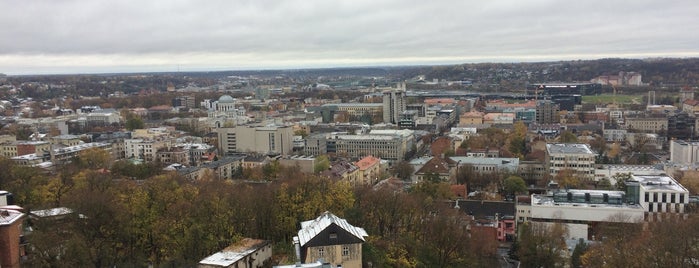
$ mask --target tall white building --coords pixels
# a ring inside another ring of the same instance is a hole
[[[578,190],[567,190],[553,193],[549,195],[531,195],[531,204],[516,207],[520,210],[530,209],[531,221],[537,224],[551,224],[555,223],[564,224],[568,230],[568,238],[594,240],[595,227],[601,222],[641,222],[644,217],[644,210],[640,204],[626,202],[626,197],[624,191]]]
[[[547,151],[546,158],[546,165],[551,176],[555,176],[563,170],[572,170],[577,175],[581,177],[590,179],[594,178],[595,172],[595,158],[597,154],[590,149],[589,145],[580,143],[547,143],[546,146]]]
[[[405,82],[401,82],[403,83],[399,83],[396,89],[387,90],[383,92],[383,119],[384,123],[398,124],[401,118],[401,114],[406,110],[406,106],[407,102],[405,98],[406,94]]]
[[[293,130],[291,126],[279,125],[240,125],[230,128],[219,128],[215,130],[218,134],[219,150],[221,154],[225,154],[235,152],[251,152],[267,154],[268,153],[287,155],[291,153],[293,148]]]
[[[685,208],[689,202],[689,193],[687,189],[676,181],[671,177],[666,175],[632,175],[632,182],[627,182],[627,191],[629,199],[641,205],[646,212],[646,220],[653,221],[661,215],[670,213],[681,214],[685,213]]]
[[[670,141],[670,161],[676,164],[687,165],[692,165],[699,162],[699,141],[691,141],[675,140]]]

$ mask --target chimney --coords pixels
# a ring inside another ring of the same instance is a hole
[[[302,263],[301,256],[301,250],[300,241],[298,236],[294,236],[293,238],[293,242],[295,249],[296,260],[297,264],[298,264]]]

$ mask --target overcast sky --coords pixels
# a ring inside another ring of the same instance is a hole
[[[92,0],[86,1],[54,0],[0,1],[0,73],[10,74],[169,71],[185,71],[351,66],[541,61],[619,57],[637,58],[658,57],[699,57],[699,0],[680,1],[514,0],[505,1],[481,0],[428,1],[424,0],[347,0],[343,1],[313,0],[286,1],[274,0],[217,0],[195,1]]]

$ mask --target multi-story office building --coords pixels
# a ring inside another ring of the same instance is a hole
[[[630,130],[635,130],[637,131],[654,133],[662,131],[666,131],[668,128],[668,118],[664,116],[642,116],[640,117],[626,118],[625,120],[626,128]]]
[[[387,90],[383,92],[383,119],[384,123],[388,123],[397,124],[400,122],[400,117],[403,111],[405,111],[407,102],[405,98],[406,94],[405,89],[405,83],[399,83],[397,89]]]
[[[5,142],[7,143],[0,144],[0,151],[2,156],[8,157],[12,157],[25,155],[32,154],[39,154],[48,153],[51,147],[50,143],[45,141],[26,141],[20,140],[22,141]]]
[[[333,104],[325,104],[321,107],[335,107],[331,110],[338,112],[345,112],[351,116],[365,116],[363,115],[377,116],[382,114],[384,105],[381,103],[337,103]]]
[[[670,143],[670,160],[672,163],[684,165],[693,165],[699,161],[699,141],[672,140]]]
[[[183,95],[185,96],[182,96],[176,97],[172,99],[172,106],[175,107],[184,107],[192,109],[195,108],[195,96]]]
[[[158,150],[165,148],[169,146],[169,141],[162,139],[124,139],[125,149],[125,157],[135,159],[142,160],[146,162],[152,162],[157,160],[157,154]]]
[[[637,203],[628,203],[626,193],[622,191],[578,190],[570,190],[555,192],[549,195],[531,195],[531,204],[522,206],[518,205],[518,210],[531,212],[530,220],[534,224],[550,224],[557,223],[565,225],[568,231],[568,238],[595,240],[594,234],[599,223],[606,222],[638,222],[644,219],[644,208]]]
[[[351,135],[344,132],[325,133],[321,134],[313,135],[307,138],[304,150],[306,154],[316,155],[332,153],[341,156],[357,159],[371,155],[390,161],[401,161],[409,151],[413,149],[415,142],[412,130],[372,130],[369,134],[357,135]]]
[[[627,195],[629,200],[641,205],[646,213],[646,220],[653,221],[665,215],[678,214],[684,214],[689,201],[689,191],[671,177],[666,175],[632,175],[631,181],[627,181]]]
[[[291,126],[283,125],[241,125],[231,128],[219,128],[215,130],[218,134],[218,140],[219,150],[221,154],[228,154],[236,152],[241,153],[250,152],[266,154],[270,153],[275,154],[288,155],[292,153],[293,147],[293,130]]]
[[[572,170],[578,177],[593,179],[595,174],[594,167],[596,154],[587,144],[575,143],[546,143],[546,165],[551,176],[555,176],[563,170]]]
[[[559,105],[549,100],[542,100],[537,102],[535,116],[535,122],[539,124],[552,124],[559,123],[560,119],[559,118]]]

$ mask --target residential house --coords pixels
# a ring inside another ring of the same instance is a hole
[[[437,156],[431,159],[425,163],[422,167],[415,172],[412,178],[413,182],[419,182],[431,179],[438,178],[442,181],[451,181],[455,174],[454,173],[453,165],[455,162],[448,158],[444,158]]]
[[[360,183],[365,185],[369,185],[373,184],[377,182],[381,172],[380,168],[381,164],[380,163],[381,159],[371,156],[367,156],[354,163],[359,169],[359,179]]]
[[[353,226],[346,221],[326,211],[317,218],[313,220],[305,221],[301,223],[301,228],[293,239],[296,249],[297,258],[304,263],[311,263],[321,259],[329,263],[334,266],[341,266],[344,268],[362,268],[362,245],[368,235],[366,231],[362,228]]]

